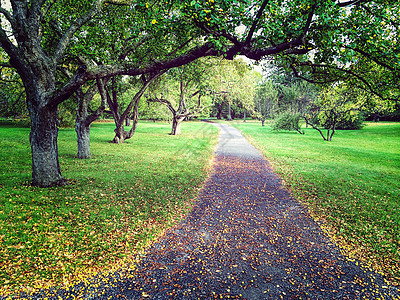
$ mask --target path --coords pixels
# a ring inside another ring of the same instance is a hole
[[[282,186],[280,181],[261,154],[243,138],[239,131],[226,125],[216,124],[221,130],[220,142],[216,150],[215,171],[206,183],[193,210],[184,221],[167,231],[165,235],[149,249],[146,255],[135,271],[125,278],[112,278],[108,283],[90,287],[76,287],[81,297],[88,299],[280,299],[400,299],[399,292],[396,288],[386,284],[381,275],[360,268],[357,262],[348,261],[323,233],[316,222],[312,220],[304,208],[298,204]],[[68,293],[59,291],[56,295],[65,299]]]

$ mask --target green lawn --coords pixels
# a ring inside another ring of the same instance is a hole
[[[241,130],[246,137],[263,152],[274,168],[282,177],[285,183],[292,191],[295,197],[308,206],[316,218],[325,219],[324,225],[326,232],[335,238],[342,245],[344,252],[349,253],[350,257],[361,258],[367,265],[371,265],[391,275],[394,280],[400,283],[400,123],[390,123],[386,122],[376,123],[369,122],[362,130],[346,131],[337,131],[331,142],[323,141],[318,132],[310,128],[305,128],[305,136],[292,132],[273,132],[269,126],[262,127],[260,122],[244,122],[237,121],[228,123]]]
[[[0,123],[0,295],[24,287],[28,289],[71,282],[101,271],[113,270],[135,260],[135,256],[168,227],[184,216],[207,176],[211,166],[211,160],[218,133],[214,126],[200,122],[183,123],[181,136],[169,136],[171,124],[161,123],[140,122],[134,137],[122,145],[111,144],[114,128],[112,123],[97,123],[92,126],[91,135],[92,160],[80,160],[76,158],[76,137],[74,129],[61,129],[59,135],[59,151],[62,173],[71,182],[70,186],[43,189],[30,186],[31,168],[29,137],[29,129]]]

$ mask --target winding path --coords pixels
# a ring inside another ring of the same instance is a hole
[[[215,171],[206,183],[200,194],[193,210],[186,219],[166,232],[164,236],[150,248],[136,269],[125,277],[113,277],[109,283],[96,286],[76,287],[75,291],[58,291],[54,299],[75,295],[87,299],[277,299],[400,299],[400,294],[398,289],[385,283],[381,275],[361,268],[358,262],[346,259],[332,241],[324,235],[319,226],[306,211],[283,187],[280,180],[258,150],[248,143],[238,130],[223,124],[213,124],[219,127],[221,132],[219,145],[216,150]]]

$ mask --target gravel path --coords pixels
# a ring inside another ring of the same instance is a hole
[[[357,261],[350,261],[340,254],[339,249],[325,235],[303,207],[290,196],[259,151],[249,144],[237,129],[222,124],[213,124],[221,129],[220,142],[216,150],[215,171],[201,192],[193,210],[186,219],[166,232],[164,236],[150,248],[135,270],[123,277],[117,274],[98,284],[87,285],[82,283],[69,291],[57,291],[51,298],[64,299],[75,296],[86,299],[270,299],[400,299],[400,293],[398,289],[385,283],[383,276],[361,268]]]

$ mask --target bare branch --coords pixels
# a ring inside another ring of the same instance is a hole
[[[258,12],[250,29],[246,39],[245,41],[245,45],[249,45],[256,28],[257,25],[262,15],[265,8],[269,1],[270,0],[264,0]]]

